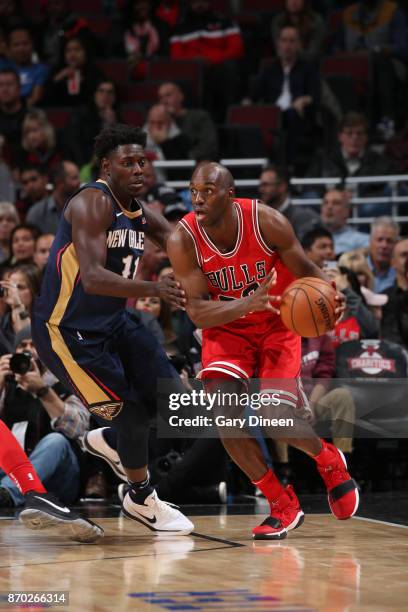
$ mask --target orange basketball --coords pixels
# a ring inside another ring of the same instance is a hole
[[[330,283],[315,277],[305,277],[295,281],[288,286],[282,295],[282,299],[280,307],[281,318],[286,327],[301,336],[306,337],[316,337],[324,334],[333,329],[336,320],[335,309],[337,304],[335,300],[336,291]]]

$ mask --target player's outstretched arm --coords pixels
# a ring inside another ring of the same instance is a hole
[[[157,296],[162,297],[176,306],[184,307],[184,299],[183,294],[174,280],[167,279],[165,283],[133,280],[124,277],[105,268],[107,255],[107,245],[106,232],[112,223],[113,216],[112,205],[108,198],[98,190],[88,189],[72,199],[65,214],[72,227],[72,237],[79,263],[82,284],[86,293],[118,297],[134,297]]]
[[[187,298],[186,310],[193,323],[199,328],[207,328],[226,324],[239,318],[252,311],[269,310],[273,312],[279,312],[271,304],[271,297],[267,293],[276,281],[276,272],[269,274],[262,285],[251,296],[229,301],[213,301],[209,299],[208,287],[206,278],[199,266],[196,257],[193,241],[181,226],[177,226],[168,240],[168,254],[175,274],[186,294]]]

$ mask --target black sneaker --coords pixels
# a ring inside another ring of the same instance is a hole
[[[14,501],[12,497],[7,488],[3,487],[0,487],[0,507],[5,508],[11,508],[15,506]]]
[[[35,530],[43,529],[51,527],[58,527],[60,533],[72,540],[84,543],[91,543],[103,537],[104,533],[102,528],[88,519],[82,517],[68,508],[58,500],[59,499],[50,493],[40,493],[33,491],[29,491],[25,496],[25,508],[20,512],[19,519],[26,527]]]

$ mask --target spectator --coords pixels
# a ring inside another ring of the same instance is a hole
[[[9,268],[24,263],[32,263],[34,254],[35,242],[39,234],[37,227],[28,223],[20,223],[13,228],[10,234],[10,240],[9,249],[10,253],[8,259],[1,264],[3,268]]]
[[[327,334],[316,338],[302,338],[302,363],[301,376],[304,389],[309,399],[313,418],[317,421],[321,420],[326,423],[325,431],[329,423],[333,439],[333,444],[344,453],[352,453],[352,433],[355,416],[355,407],[353,399],[350,393],[347,389],[339,387],[329,390],[335,371],[335,352],[331,339]]]
[[[366,119],[362,114],[354,112],[348,112],[339,124],[337,145],[329,150],[313,156],[313,160],[307,171],[305,176],[316,178],[332,177],[340,178],[343,182],[349,177],[372,176],[389,174],[393,173],[393,166],[386,156],[373,151],[368,148],[368,127]],[[380,195],[384,194],[384,186],[380,184],[361,184],[356,191],[356,196],[361,197]],[[377,214],[378,204],[364,206],[367,214]]]
[[[184,202],[181,196],[176,195],[173,201],[167,204],[164,209],[163,215],[169,222],[174,228],[178,223],[189,211]]]
[[[346,297],[346,310],[342,318],[336,325],[333,331],[329,334],[335,347],[344,342],[361,338],[366,339],[379,338],[379,322],[377,312],[373,311],[373,307],[378,307],[379,303],[383,303],[384,296],[380,297],[369,289],[363,288],[365,292],[362,291],[356,274],[347,268],[339,267],[325,270],[326,274],[335,281],[337,289],[343,293]]]
[[[144,188],[139,197],[149,208],[163,215],[166,208],[170,212],[170,216],[172,216],[172,211],[179,210],[181,205],[187,213],[189,211],[184,205],[182,197],[173,189],[163,182],[158,182],[157,180],[155,168],[151,162],[147,160],[144,169]],[[170,207],[175,207],[174,209]]]
[[[197,161],[218,159],[218,139],[215,125],[211,117],[208,112],[202,109],[187,109],[184,105],[184,95],[181,88],[175,83],[171,82],[165,82],[158,88],[158,95],[159,103],[164,105],[181,131],[188,139],[190,143],[189,152],[189,158]]]
[[[51,174],[51,178],[54,186],[53,192],[48,196],[34,205],[29,211],[27,215],[27,221],[35,225],[43,234],[56,234],[61,212],[67,199],[73,195],[80,185],[79,170],[78,166],[70,161],[66,160],[59,163],[53,170]]]
[[[21,26],[15,26],[8,34],[8,54],[11,62],[11,66],[19,73],[21,86],[21,94],[26,100],[28,106],[34,106],[40,103],[43,97],[44,91],[44,85],[47,79],[49,71],[49,67],[45,64],[33,62],[33,43],[31,34],[28,28]]]
[[[16,187],[13,178],[12,172],[7,161],[3,158],[3,154],[5,142],[4,136],[0,134],[0,200],[5,200],[15,202],[16,196]]]
[[[326,267],[326,262],[335,261],[334,242],[331,233],[325,228],[319,227],[307,232],[303,237],[301,242],[307,256],[317,265],[321,268]]]
[[[44,111],[39,109],[30,109],[27,113],[24,119],[22,127],[22,148],[25,153],[24,158],[20,160],[20,166],[29,163],[33,163],[45,166],[49,170],[61,160],[61,155],[56,147],[56,136],[54,127],[48,120]]]
[[[239,101],[241,84],[239,62],[244,55],[244,46],[239,26],[227,18],[221,18],[213,12],[211,0],[189,0],[186,17],[180,25],[176,27],[170,39],[170,55],[172,59],[187,59],[200,60],[204,63],[205,75],[204,79],[205,105],[214,119],[218,124],[224,121],[227,107]]]
[[[5,145],[5,156],[13,167],[16,165],[17,161],[21,156],[21,138],[23,121],[27,111],[26,105],[21,96],[21,89],[19,75],[16,71],[10,68],[5,68],[0,71],[0,132],[6,140]]]
[[[52,0],[44,3],[44,16],[42,21],[39,25],[39,34],[38,39],[40,46],[40,52],[41,56],[47,64],[53,67],[57,65],[62,53],[63,46],[68,39],[80,33],[81,37],[87,38],[92,42],[92,36],[90,31],[88,22],[71,11],[68,6],[68,0]]]
[[[408,239],[402,239],[395,244],[391,262],[392,266],[396,273],[396,279],[394,284],[384,292],[389,298],[388,302],[383,309],[383,315],[381,325],[381,334],[383,338],[402,345],[408,350]]]
[[[48,192],[48,172],[42,165],[34,163],[29,163],[20,169],[20,180],[22,187],[19,198],[16,203],[16,207],[22,220],[24,220],[28,210],[32,206],[37,202],[45,198]]]
[[[380,132],[387,140],[393,135],[398,108],[398,88],[406,87],[406,63],[408,59],[408,31],[405,16],[396,3],[389,0],[362,0],[344,9],[343,15],[343,31],[342,48],[347,51],[369,54],[371,63],[372,79],[370,86],[370,100],[376,108],[376,114],[380,119],[378,126]]]
[[[151,107],[148,113],[147,121],[143,129],[147,132],[146,149],[148,157],[155,160],[179,160],[188,158],[189,144],[187,137],[183,135],[164,105],[158,104]],[[175,178],[179,178],[185,174],[182,170],[169,171],[165,172],[162,170],[157,172],[159,180],[164,180],[168,177]]]
[[[151,0],[128,0],[127,4],[124,10],[124,18],[125,30],[123,38],[123,46],[129,62],[132,68],[132,77],[141,79],[145,78],[147,73],[148,61],[152,58],[159,55],[168,55],[168,31],[167,24],[153,15],[153,8]]]
[[[301,240],[304,234],[314,228],[321,225],[318,215],[312,210],[303,206],[295,206],[291,204],[289,189],[289,180],[287,172],[283,167],[273,166],[267,166],[262,170],[258,187],[261,200],[267,205],[279,211],[289,220],[293,227],[297,236]]]
[[[47,85],[46,100],[48,104],[58,106],[74,106],[88,103],[97,87],[98,83],[103,80],[103,75],[93,62],[90,47],[85,38],[78,35],[68,39],[64,42],[63,55],[63,59],[53,73]]]
[[[35,249],[33,258],[34,262],[41,272],[43,271],[47,263],[50,251],[55,235],[53,234],[41,234],[37,239],[35,245]]]
[[[339,267],[344,267],[348,268],[357,275],[358,280],[361,287],[366,287],[369,289],[373,290],[374,286],[374,276],[370,268],[369,268],[366,256],[366,250],[360,249],[357,249],[343,253],[338,260]]]
[[[12,203],[3,201],[4,202],[0,202],[0,265],[10,257],[10,239],[12,231],[20,222],[19,216],[15,206]]]
[[[326,274],[336,282],[337,289],[345,294],[347,309],[341,321],[337,323],[330,335],[335,346],[342,342],[360,338],[371,338],[378,337],[378,324],[374,316],[367,307],[356,275],[346,268],[339,268],[334,264],[328,265],[328,262],[334,262],[334,243],[329,230],[319,228],[307,233],[302,240],[302,245],[308,257],[318,266],[324,270]]]
[[[8,307],[1,319],[0,325],[6,339],[13,345],[14,343],[15,335],[30,323],[30,313],[34,297],[40,292],[41,276],[40,272],[36,266],[32,264],[23,264],[14,268],[9,275],[7,279],[3,279],[0,284],[4,291],[4,299]]]
[[[15,423],[27,422],[24,438],[24,447],[39,477],[48,491],[56,495],[65,503],[72,503],[78,498],[80,490],[80,463],[81,451],[77,441],[89,428],[89,413],[80,400],[68,392],[56,378],[45,367],[39,360],[31,335],[30,327],[26,327],[16,335],[16,353],[29,352],[31,356],[28,373],[16,374],[11,370],[11,355],[3,355],[0,359],[0,386],[1,390],[0,409],[1,418],[11,429]],[[5,500],[8,493],[8,503],[10,507],[22,505],[25,498],[10,478],[4,476],[0,481],[2,504],[6,505]]]
[[[276,40],[277,54],[277,60],[266,65],[258,75],[255,81],[252,96],[255,103],[260,101],[277,105],[281,109],[283,128],[286,133],[287,143],[286,159],[289,164],[294,164],[302,143],[309,137],[316,138],[315,134],[311,134],[315,121],[315,113],[320,101],[321,81],[319,71],[315,66],[300,59],[301,43],[298,29],[292,26],[286,26],[281,29]]]
[[[301,43],[301,59],[310,62],[315,62],[319,60],[322,54],[326,35],[326,25],[321,15],[313,10],[311,4],[310,0],[285,0],[284,10],[276,15],[272,22],[272,36],[273,40],[277,40],[280,30],[287,26],[291,26],[296,27],[300,35]]]
[[[393,250],[399,236],[399,225],[390,217],[383,216],[376,219],[371,226],[368,261],[369,266],[373,273],[375,282],[374,287],[374,292],[381,293],[392,286],[395,282],[396,278],[396,271],[391,265]]]
[[[358,231],[347,223],[350,213],[350,193],[337,189],[330,189],[324,196],[321,207],[321,220],[324,226],[331,232],[334,242],[335,252],[336,256],[348,251],[355,249],[368,247],[369,241],[369,236]]]
[[[80,166],[89,163],[92,159],[94,139],[104,126],[118,122],[118,91],[115,83],[108,79],[103,79],[98,84],[90,99],[88,100],[86,105],[74,110],[70,118],[67,129],[66,144],[66,153],[68,158],[71,159]]]

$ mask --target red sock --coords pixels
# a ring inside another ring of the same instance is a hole
[[[258,487],[269,501],[276,500],[280,495],[284,489],[282,485],[277,478],[271,469],[268,469],[267,471],[261,479],[257,481],[252,481],[254,485]]]
[[[321,439],[322,448],[318,454],[312,457],[319,465],[325,465],[329,463],[333,460],[333,454],[329,447],[328,449],[325,440]]]
[[[4,423],[0,419],[0,467],[14,482],[24,495],[29,491],[35,491],[41,493],[47,492],[24,451],[11,432]]]

